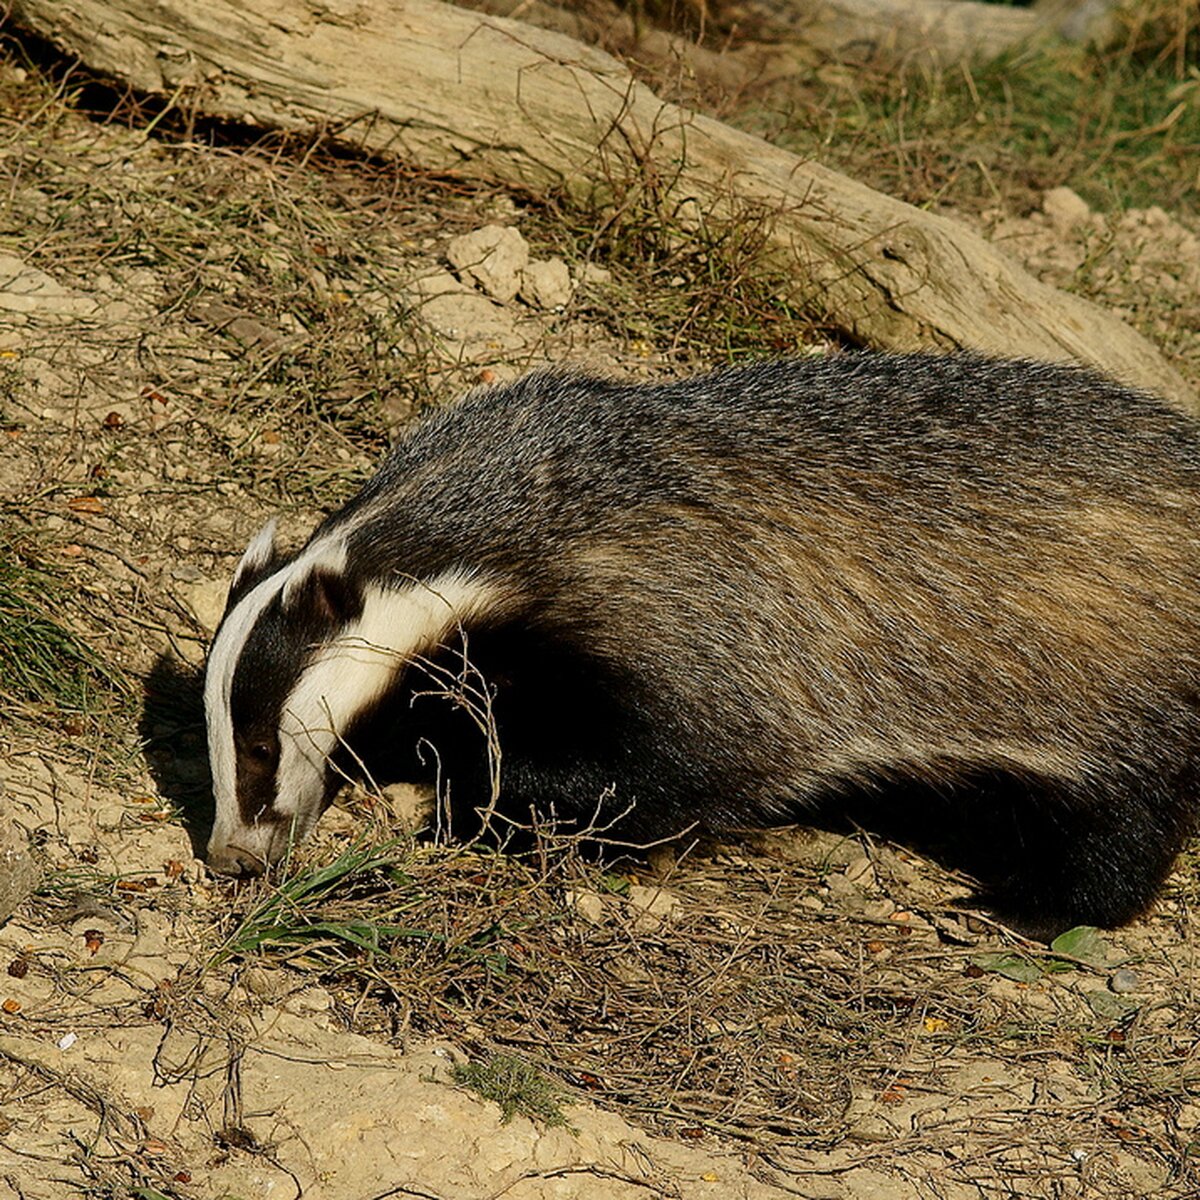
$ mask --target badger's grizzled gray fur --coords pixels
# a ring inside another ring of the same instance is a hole
[[[473,395],[412,428],[360,494],[321,524],[300,554],[280,559],[268,528],[245,553],[210,658],[205,692],[217,809],[209,860],[221,871],[257,871],[313,825],[336,783],[329,757],[387,746],[393,771],[433,776],[461,803],[486,801],[488,776],[482,736],[452,703],[432,695],[422,657],[452,663],[465,634],[470,657],[493,688],[504,807],[602,823],[622,812],[615,831],[628,841],[849,812],[899,836],[947,842],[1005,916],[1039,928],[1127,922],[1148,907],[1194,821],[1200,757],[1200,428],[1159,402],[1077,369],[967,357],[862,355],[734,368],[683,382],[637,385],[549,373]]]

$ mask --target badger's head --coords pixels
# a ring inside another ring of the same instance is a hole
[[[427,582],[367,576],[350,568],[346,539],[335,532],[318,536],[295,557],[285,561],[276,550],[273,521],[250,542],[233,578],[226,610],[211,647],[206,672],[204,696],[216,815],[206,857],[213,870],[234,875],[256,874],[281,857],[291,843],[305,837],[329,802],[340,781],[329,759],[355,721],[389,694],[408,661],[436,647],[463,619],[487,607],[494,590],[464,571],[450,570]]]

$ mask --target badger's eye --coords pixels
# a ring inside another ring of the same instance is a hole
[[[252,758],[259,762],[269,762],[272,757],[272,749],[270,745],[263,743],[254,743],[249,748],[249,753]]]

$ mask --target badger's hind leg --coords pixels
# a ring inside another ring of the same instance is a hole
[[[975,899],[1023,934],[1048,939],[1080,923],[1115,928],[1140,916],[1149,908],[1187,837],[1193,832],[1198,780],[1194,767],[1174,772],[1131,767],[1108,776],[1067,782],[1026,773],[991,770],[949,772],[950,783],[897,778],[839,795],[822,816],[843,815],[853,823],[918,850],[978,881]]]
[[[1029,935],[1050,938],[1080,923],[1113,929],[1139,917],[1150,907],[1194,825],[1195,771],[1190,769],[1171,775],[1152,774],[1150,770],[1125,769],[1115,774],[1072,783],[993,774],[975,782],[974,795],[961,795],[962,812],[970,824],[968,868],[980,882],[979,898],[1012,926]]]
[[[1142,915],[1151,906],[1190,829],[1182,819],[1178,797],[1164,794],[1156,783],[1144,787],[1094,790],[1072,796],[1056,789],[1048,796],[1031,796],[1029,808],[1013,815],[1016,835],[1004,875],[982,880],[982,898],[1007,922],[1027,934],[1051,938],[1075,925],[1088,924],[1113,929]]]

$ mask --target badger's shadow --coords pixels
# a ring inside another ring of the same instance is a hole
[[[195,855],[202,858],[213,821],[213,806],[205,730],[203,703],[203,672],[163,653],[151,668],[146,681],[144,705],[139,720],[139,730],[147,763],[160,795],[179,809]]]

